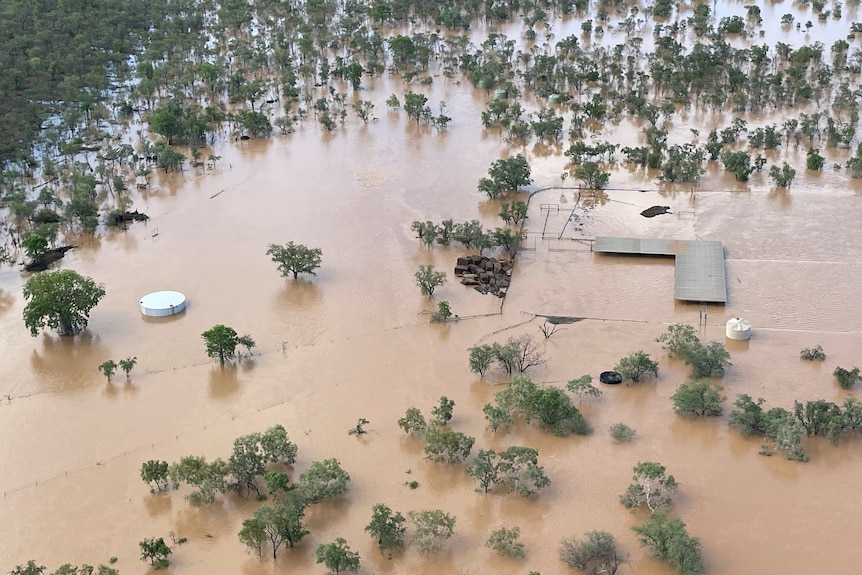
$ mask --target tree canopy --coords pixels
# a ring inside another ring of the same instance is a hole
[[[237,357],[237,347],[242,346],[249,350],[256,345],[254,341],[249,335],[240,336],[233,328],[221,324],[217,324],[200,335],[204,339],[206,347],[206,352],[209,357],[218,359],[221,365],[224,366],[225,362]]]
[[[71,269],[37,273],[30,277],[24,287],[23,293],[27,303],[23,311],[24,321],[32,336],[36,336],[40,330],[46,327],[58,330],[61,335],[74,335],[87,328],[90,312],[106,294],[104,287],[90,278],[82,276]]]
[[[272,261],[278,264],[278,269],[285,278],[291,275],[297,280],[299,274],[307,274],[316,275],[316,270],[321,266],[322,260],[322,250],[318,248],[310,248],[300,244],[297,244],[291,241],[284,245],[274,244],[269,245],[266,253],[271,256]]]

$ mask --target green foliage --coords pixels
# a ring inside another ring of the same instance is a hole
[[[166,461],[154,460],[148,460],[142,464],[140,472],[141,479],[146,483],[153,483],[151,491],[167,489],[169,480],[168,473],[169,465]]]
[[[524,186],[528,185],[532,182],[530,165],[525,157],[520,154],[512,157],[498,160],[492,163],[488,171],[489,177],[480,179],[478,187],[479,191],[487,194],[492,199],[508,191],[515,191]]]
[[[643,524],[632,528],[638,536],[639,541],[642,547],[649,547],[653,555],[656,559],[670,563],[675,566],[677,575],[701,575],[704,571],[701,554],[699,540],[690,536],[687,531],[685,525],[680,519],[671,517],[663,512],[656,512]]]
[[[477,455],[466,469],[467,474],[476,480],[483,492],[487,493],[496,481],[498,477],[496,459],[496,452],[492,450],[480,450]]]
[[[826,359],[826,355],[823,349],[820,345],[817,345],[812,348],[804,348],[800,351],[800,355],[801,359],[809,361],[823,361]]]
[[[850,370],[837,366],[833,373],[833,374],[842,389],[851,389],[860,378],[860,370],[857,366]]]
[[[239,336],[233,328],[221,324],[217,324],[200,335],[205,342],[207,355],[212,358],[217,358],[223,367],[226,361],[237,357],[237,347],[241,345],[249,349],[256,344],[249,335]]]
[[[260,558],[262,555],[263,549],[269,537],[265,528],[256,518],[247,519],[243,521],[241,529],[237,535],[241,543],[250,549],[255,550]]]
[[[261,540],[262,533],[269,539],[273,555],[273,560],[277,558],[278,549],[284,545],[292,548],[298,543],[309,533],[305,528],[302,522],[304,515],[304,506],[296,501],[284,501],[271,506],[266,504],[256,510],[253,519],[245,521],[240,536],[241,541],[247,545],[257,550]]]
[[[486,546],[499,554],[507,557],[524,558],[525,556],[524,544],[519,541],[520,534],[520,530],[517,526],[510,529],[504,527],[493,531],[486,542]]]
[[[403,108],[409,118],[415,120],[418,126],[420,120],[424,118],[430,117],[431,113],[430,108],[426,105],[428,100],[427,96],[409,91],[404,94],[404,101]]]
[[[264,114],[258,111],[240,110],[236,116],[237,122],[248,135],[255,137],[263,137],[271,135],[273,129],[268,117]]]
[[[141,550],[141,561],[149,561],[152,566],[156,569],[160,569],[169,566],[168,556],[173,552],[166,544],[162,537],[158,538],[147,538],[139,542],[139,546]]]
[[[454,533],[456,518],[440,510],[427,510],[423,511],[408,511],[408,519],[414,527],[414,533],[409,542],[414,545],[423,553],[435,551],[441,548],[446,541],[451,538]]]
[[[424,451],[427,459],[439,463],[460,463],[468,458],[476,439],[460,432],[456,432],[435,422],[428,429],[426,434]]]
[[[615,423],[610,426],[609,431],[613,440],[619,443],[629,442],[633,440],[636,434],[636,431],[624,423]]]
[[[296,445],[289,441],[285,428],[279,424],[262,433],[254,433],[242,436],[235,439],[232,452],[227,463],[229,477],[228,482],[228,488],[241,493],[244,488],[249,494],[253,489],[257,495],[261,495],[257,483],[257,478],[265,475],[267,471],[266,466],[270,463],[283,463],[289,465],[294,464],[298,449]]]
[[[621,503],[627,508],[646,507],[652,512],[669,507],[672,501],[672,497],[678,486],[673,476],[667,476],[665,466],[655,462],[640,462],[633,467],[633,481],[629,486],[626,491],[620,498]]]
[[[192,505],[196,507],[205,503],[212,504],[217,494],[226,492],[227,487],[226,476],[228,472],[227,464],[221,458],[207,464],[205,457],[193,456],[186,456],[181,458],[179,462],[169,465],[168,476],[175,489],[182,483],[186,483],[195,488],[193,492],[186,496],[186,500]]]
[[[115,373],[118,366],[114,361],[109,359],[104,362],[98,366],[99,371],[104,375],[109,383]]]
[[[541,427],[553,431],[556,435],[563,436],[571,434],[584,435],[590,433],[590,427],[582,415],[562,389],[551,386],[542,388],[523,376],[516,376],[508,387],[495,395],[495,405],[487,404],[483,410],[489,422],[489,427],[495,431],[501,428],[508,428],[514,415],[521,415],[528,424],[536,420]]]
[[[41,566],[36,564],[33,560],[29,560],[25,565],[18,565],[9,572],[9,575],[42,575],[47,567]]]
[[[704,344],[699,343],[691,347],[684,358],[687,365],[691,367],[691,378],[714,377],[722,377],[725,373],[726,367],[732,365],[729,360],[730,356],[723,344],[714,341]]]
[[[530,497],[551,483],[549,478],[545,475],[543,467],[538,465],[538,450],[528,447],[512,446],[500,453],[497,465],[497,474],[496,483],[523,497]]]
[[[539,349],[539,345],[531,335],[525,334],[517,338],[509,338],[505,344],[495,343],[469,348],[469,362],[471,371],[483,376],[492,363],[496,363],[498,367],[510,375],[515,372],[522,373],[531,368],[545,363],[544,354]]]
[[[21,244],[30,260],[34,262],[40,261],[44,257],[48,250],[48,241],[40,235],[36,234],[31,234],[24,239]]]
[[[738,428],[743,437],[750,435],[759,435],[768,438],[778,450],[784,451],[787,458],[799,461],[807,461],[801,442],[804,429],[801,423],[787,410],[780,408],[773,408],[768,411],[763,410],[764,399],[753,400],[749,395],[745,394],[739,396],[734,403],[734,408],[729,415],[729,425]],[[772,449],[770,445],[765,442],[761,453],[765,455],[772,455]]]
[[[436,310],[432,315],[432,321],[439,322],[445,322],[452,316],[452,312],[448,301],[443,300],[443,301],[438,302],[437,312]]]
[[[822,436],[828,438],[831,442],[837,443],[838,435],[847,429],[847,419],[840,406],[824,400],[802,402],[794,401],[794,415],[804,429],[808,436]]]
[[[619,373],[626,379],[636,382],[640,382],[643,378],[648,376],[657,377],[658,371],[658,363],[650,359],[649,355],[643,351],[639,351],[633,353],[626,357],[621,359],[613,370]]]
[[[274,244],[269,244],[266,254],[271,256],[272,261],[278,264],[278,269],[284,278],[292,274],[294,279],[297,279],[300,273],[306,274],[316,275],[316,270],[321,266],[322,260],[322,250],[318,248],[310,248],[300,244],[297,244],[291,241],[284,245]]]
[[[398,425],[405,433],[424,438],[428,427],[425,419],[420,410],[415,407],[411,407],[406,410],[405,416],[398,420]]]
[[[584,375],[577,379],[569,380],[566,385],[566,388],[569,392],[574,393],[580,398],[585,396],[588,397],[599,397],[603,394],[601,390],[592,385],[592,377],[589,375]]]
[[[590,575],[608,574],[613,575],[623,561],[617,552],[615,539],[612,534],[601,531],[588,531],[582,539],[572,538],[566,538],[561,541],[559,553],[560,559],[569,566]]]
[[[517,225],[522,221],[526,219],[527,211],[527,204],[522,201],[517,200],[510,202],[503,202],[501,205],[501,211],[499,215],[506,224]]]
[[[699,339],[693,326],[685,324],[671,324],[665,332],[655,340],[662,344],[662,348],[667,352],[668,357],[672,359],[678,357],[684,359],[688,354],[690,349],[695,345],[699,343]]]
[[[333,458],[320,461],[316,461],[311,464],[308,470],[301,474],[297,487],[298,492],[303,502],[309,504],[313,504],[339,496],[347,491],[350,480],[350,475],[342,469],[338,460]]]
[[[432,297],[435,289],[447,281],[445,272],[439,272],[434,270],[433,266],[429,265],[420,265],[414,276],[416,284],[420,287],[420,291],[423,296]]]
[[[406,528],[404,524],[406,520],[400,512],[393,512],[392,509],[384,504],[375,504],[373,508],[371,522],[365,527],[365,531],[377,540],[378,547],[382,553],[389,553],[394,549],[403,546]]]
[[[119,360],[118,365],[125,374],[127,379],[128,379],[131,371],[137,363],[137,357],[128,357],[123,359]]]
[[[495,360],[494,348],[489,345],[482,345],[469,348],[469,365],[471,372],[475,373],[483,377]]]
[[[445,425],[452,419],[454,406],[455,404],[453,400],[449,400],[446,396],[441,396],[438,405],[432,408],[431,413],[432,416],[431,425]]]
[[[362,435],[368,432],[364,429],[364,425],[370,424],[370,421],[363,417],[358,419],[356,425],[348,431],[348,435]]]
[[[824,157],[819,154],[819,150],[814,148],[809,148],[806,159],[806,166],[808,170],[817,171],[822,170],[824,166],[826,161]]]
[[[608,183],[610,176],[609,172],[602,171],[598,163],[590,161],[586,161],[574,170],[574,176],[582,181],[587,189],[603,189]]]
[[[751,156],[747,152],[741,151],[734,151],[721,154],[721,159],[726,171],[733,173],[737,181],[744,182],[748,180],[755,168],[751,166]]]
[[[774,165],[770,167],[769,174],[776,187],[788,188],[792,183],[796,174],[796,170],[791,167],[786,161],[780,168]]]
[[[331,575],[337,575],[347,572],[358,572],[360,564],[360,557],[358,553],[351,551],[345,539],[341,538],[337,538],[334,542],[326,544],[319,544],[315,551],[316,561],[318,564],[323,563],[326,567]]]
[[[90,278],[80,275],[72,270],[58,270],[34,274],[27,281],[23,290],[24,297],[27,302],[23,314],[25,324],[32,336],[36,336],[40,330],[46,327],[58,330],[61,335],[74,335],[87,328],[90,312],[105,295],[105,289]]]
[[[674,410],[677,414],[684,415],[689,414],[699,416],[718,416],[722,414],[721,402],[726,398],[721,394],[723,387],[706,380],[696,380],[684,383],[678,387],[676,391],[670,398],[674,405]]]

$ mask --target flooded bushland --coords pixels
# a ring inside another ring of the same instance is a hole
[[[839,404],[856,392],[841,390],[831,376],[834,367],[859,365],[862,346],[862,233],[858,225],[860,189],[842,166],[853,153],[823,145],[825,171],[805,171],[806,144],[765,151],[770,163],[789,161],[798,171],[790,188],[775,188],[764,172],[741,184],[714,160],[697,183],[657,183],[659,171],[617,160],[601,164],[612,176],[598,202],[587,203],[564,153],[571,140],[509,142],[504,128],[484,128],[480,118],[494,92],[432,71],[430,87],[387,76],[366,78],[356,97],[374,101],[377,120],[366,125],[352,116],[330,133],[310,116],[289,134],[244,141],[225,131],[211,140],[216,166],[150,175],[150,189],[130,193],[150,221],[73,237],[77,246],[59,264],[105,284],[107,296],[92,312],[88,331],[71,339],[46,332],[33,339],[21,321],[25,275],[10,267],[0,268],[0,419],[4,440],[0,442],[0,568],[7,570],[32,558],[52,569],[63,563],[100,563],[116,555],[121,573],[147,573],[137,542],[146,537],[188,537],[170,556],[172,568],[191,573],[316,572],[314,548],[342,536],[362,555],[362,573],[556,573],[566,569],[557,557],[559,539],[597,529],[613,533],[632,573],[666,574],[671,568],[650,558],[629,528],[647,519],[618,503],[638,461],[661,461],[681,484],[672,510],[701,541],[707,573],[827,571],[850,574],[862,558],[856,479],[862,469],[858,437],[806,438],[807,464],[759,455],[761,438],[743,438],[726,424],[731,402],[743,393],[789,409],[795,400],[825,399]],[[138,475],[142,461],[174,461],[189,454],[227,458],[234,437],[283,424],[300,449],[291,480],[317,460],[336,457],[352,477],[346,496],[308,508],[309,537],[274,561],[245,550],[236,535],[259,503],[230,494],[197,509],[182,500],[188,489],[151,494]],[[687,366],[666,356],[655,339],[672,323],[699,324],[701,307],[673,300],[673,260],[593,255],[587,240],[600,235],[716,240],[725,244],[729,304],[709,307],[699,337],[724,342],[724,321],[741,315],[754,324],[750,342],[726,342],[733,365],[721,381],[727,399],[722,417],[691,419],[675,415],[669,397],[687,378]],[[481,410],[508,379],[495,369],[480,378],[468,370],[467,348],[525,334],[535,337],[548,362],[527,372],[536,383],[561,386],[584,373],[596,376],[633,351],[645,350],[659,361],[659,378],[639,384],[602,387],[602,397],[574,400],[594,430],[588,437],[557,437],[520,422],[507,434],[489,432]],[[425,247],[410,230],[412,220],[479,220],[488,228],[500,227],[500,199],[487,199],[475,190],[491,161],[520,152],[529,158],[534,184],[517,198],[530,201],[525,236],[505,301],[457,284],[451,270],[465,250],[456,245]],[[421,442],[404,434],[395,424],[409,406],[429,411],[442,394],[456,402],[451,427],[476,438],[474,450],[534,446],[552,484],[530,500],[502,493],[479,494],[462,466],[427,462]],[[454,536],[442,551],[424,556],[411,547],[388,560],[363,529],[380,501],[397,510],[441,509],[457,517]],[[815,102],[753,114],[695,105],[662,123],[674,143],[688,142],[741,117],[758,126],[817,111]],[[222,368],[206,357],[200,333],[221,322],[258,341],[252,358]],[[265,253],[267,244],[291,241],[322,248],[323,264],[316,276],[282,279]],[[765,38],[800,46],[814,37],[845,35],[856,8],[846,7],[843,19],[815,23],[810,36],[774,22],[782,7],[763,7]],[[439,130],[385,107],[386,98],[409,90],[427,93],[430,106],[444,99],[453,122]],[[596,122],[583,139],[644,146],[643,119]],[[189,309],[171,318],[142,318],[139,297],[159,289],[182,290]],[[520,526],[527,558],[500,558],[483,545],[492,529]],[[448,281],[429,299],[421,297],[412,276],[420,264],[447,271]],[[121,374],[108,384],[96,368],[105,358],[138,357],[128,382]],[[539,331],[543,315],[580,318],[545,340]],[[586,16],[553,19],[556,39],[579,33]],[[620,421],[637,430],[634,442],[615,444],[607,428]],[[439,301],[448,300],[459,321],[429,323],[430,313]],[[799,360],[799,349],[820,344],[828,355],[823,363]],[[669,205],[671,213],[647,219],[639,213],[653,205]],[[607,29],[596,43],[624,42],[626,34]],[[370,420],[365,436],[347,435],[360,417]],[[525,46],[520,24],[499,28]],[[721,5],[718,14],[745,14],[744,6]],[[480,43],[491,27],[476,26],[470,37]],[[635,34],[649,41],[652,21]],[[527,95],[531,110],[547,103]]]

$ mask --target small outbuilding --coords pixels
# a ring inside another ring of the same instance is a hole
[[[175,291],[158,291],[146,295],[140,300],[141,312],[143,315],[153,317],[162,317],[174,315],[180,313],[186,309],[186,298],[183,293]]]
[[[736,318],[732,318],[726,322],[726,338],[733,340],[742,341],[749,340],[751,336],[751,323],[747,320],[738,317]]]

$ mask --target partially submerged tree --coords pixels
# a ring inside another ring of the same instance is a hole
[[[699,416],[718,416],[722,414],[722,401],[726,398],[721,394],[723,387],[707,380],[696,380],[681,384],[674,394],[670,398],[674,405],[674,410],[677,414],[684,415],[688,414]]]
[[[140,472],[141,478],[145,483],[152,484],[151,491],[160,490],[167,489],[169,482],[168,472],[169,466],[168,462],[157,460],[148,460],[142,464]]]
[[[543,467],[538,465],[538,450],[528,447],[512,446],[500,453],[497,465],[497,475],[496,482],[510,491],[524,497],[532,496],[551,483],[549,478],[545,475]]]
[[[842,389],[851,389],[860,378],[860,369],[857,367],[848,370],[839,366],[834,370],[833,374]]]
[[[400,512],[393,512],[392,509],[384,504],[375,504],[373,508],[371,522],[365,527],[365,531],[377,540],[378,547],[382,553],[389,553],[394,549],[403,546],[404,542],[404,536],[406,529],[404,525],[405,519]]]
[[[118,366],[113,360],[109,359],[104,362],[98,366],[99,371],[104,375],[109,383],[111,382],[112,378],[115,373]]]
[[[439,550],[454,533],[456,518],[440,510],[426,510],[424,511],[412,511],[408,512],[408,518],[414,527],[414,533],[410,541],[411,545],[415,545],[422,553]]]
[[[475,442],[474,438],[435,423],[429,427],[426,434],[424,451],[427,459],[439,463],[459,463],[465,460],[469,455]]]
[[[612,534],[601,531],[588,531],[582,539],[572,537],[561,540],[559,554],[561,560],[569,566],[589,575],[598,575],[603,574],[614,575],[624,560],[617,551],[615,539]]]
[[[656,559],[670,563],[676,566],[678,575],[701,575],[704,571],[699,540],[690,536],[687,531],[685,525],[680,519],[668,516],[665,512],[660,511],[653,514],[644,524],[632,527],[636,534],[642,547],[649,547],[652,554]]]
[[[420,287],[421,294],[428,297],[432,297],[435,289],[443,284],[447,281],[445,272],[435,271],[432,265],[420,265],[414,276],[416,284]]]
[[[602,395],[602,391],[592,385],[592,377],[589,375],[584,375],[579,378],[567,381],[566,388],[569,392],[575,393],[580,398],[585,396],[590,397],[599,397]]]
[[[326,544],[319,544],[315,551],[316,561],[318,564],[322,563],[327,567],[329,575],[338,575],[349,572],[358,572],[360,564],[360,554],[351,550],[345,539],[341,538],[337,538],[334,542]]]
[[[493,531],[486,542],[486,546],[503,556],[517,558],[525,558],[524,544],[519,540],[520,534],[520,530],[517,526],[510,529],[504,527]]]
[[[666,468],[661,464],[654,462],[639,462],[633,469],[633,481],[629,486],[626,491],[620,498],[621,503],[627,508],[646,507],[652,512],[669,507],[672,501],[672,497],[678,487],[673,475],[666,475]]]
[[[240,345],[249,349],[255,346],[255,342],[249,335],[239,336],[233,328],[220,324],[218,324],[201,334],[206,344],[206,352],[209,357],[218,359],[221,365],[224,366],[225,362],[237,357],[237,347]]]
[[[528,185],[532,182],[530,165],[525,157],[521,154],[512,157],[498,160],[492,163],[488,171],[489,177],[480,179],[478,186],[479,191],[485,193],[492,199],[508,191],[515,191],[524,186]]]
[[[332,458],[321,461],[316,461],[311,464],[308,470],[301,474],[296,489],[304,503],[312,504],[336,497],[346,492],[350,481],[350,475],[340,467],[340,462],[336,459]]]
[[[105,295],[105,289],[90,278],[82,276],[71,269],[37,273],[30,277],[24,287],[23,292],[26,303],[23,314],[25,324],[32,336],[36,336],[40,330],[46,327],[58,330],[61,335],[74,335],[87,328],[90,312]]]
[[[169,565],[168,556],[173,552],[166,544],[162,537],[157,538],[147,538],[139,542],[139,546],[141,550],[141,560],[150,562],[151,566],[157,569],[165,568]]]
[[[322,250],[318,248],[310,248],[300,244],[297,244],[291,241],[284,245],[274,244],[269,244],[266,254],[271,256],[272,261],[278,264],[278,269],[285,278],[291,275],[297,280],[299,274],[307,274],[316,275],[316,270],[321,266],[322,260]]]
[[[635,382],[639,382],[644,378],[648,376],[657,377],[658,369],[658,363],[652,360],[646,352],[642,351],[632,353],[628,356],[621,359],[613,370],[621,374],[624,378]]]

